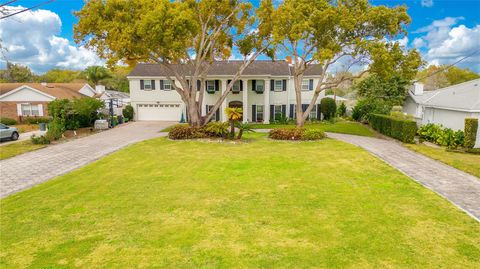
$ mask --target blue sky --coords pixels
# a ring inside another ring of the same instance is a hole
[[[77,21],[72,12],[82,8],[85,0],[57,0],[33,11],[24,13],[11,19],[0,20],[0,37],[5,45],[10,50],[6,54],[8,60],[30,66],[36,73],[41,73],[51,68],[64,68],[81,69],[89,65],[103,63],[94,53],[76,45],[73,41],[73,24]],[[402,5],[408,6],[408,12],[412,19],[412,23],[408,28],[409,36],[401,40],[408,48],[416,48],[420,50],[426,61],[433,64],[445,64],[454,62],[480,48],[480,0],[372,0],[373,5],[385,5],[389,6]],[[468,67],[480,73],[480,53],[461,62],[460,66]],[[26,7],[32,6],[46,0],[17,0],[11,7],[21,6]],[[258,5],[258,0],[252,0],[253,5]],[[0,62],[0,67],[4,67],[4,63]],[[0,0],[0,4],[8,1]]]

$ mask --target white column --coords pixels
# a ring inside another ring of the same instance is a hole
[[[264,124],[269,124],[270,112],[270,80],[265,80],[264,85]]]
[[[248,122],[248,106],[249,108],[248,99],[248,80],[244,79],[243,81],[242,79],[243,87],[243,93],[242,91],[243,97],[242,95],[243,101],[242,99],[243,107],[243,122],[246,123]]]
[[[221,121],[225,122],[227,121],[227,117],[225,111],[225,110],[227,106],[227,100],[225,99],[223,103],[221,105],[220,109]],[[222,79],[221,82],[221,90],[222,96],[226,91],[227,85],[227,81],[226,79]]]

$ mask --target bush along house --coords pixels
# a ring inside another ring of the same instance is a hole
[[[213,119],[217,121],[226,121],[225,108],[230,107],[239,107],[243,109],[243,122],[250,122],[267,123],[279,120],[281,117],[295,118],[295,107],[296,103],[293,77],[291,75],[292,69],[287,61],[257,61],[251,63],[244,71],[242,75],[233,86],[232,91],[227,97]],[[166,121],[181,121],[182,115],[186,115],[185,106],[180,96],[172,86],[172,82],[180,88],[180,83],[168,80],[167,76],[174,78],[173,74],[163,66],[156,64],[138,64],[128,76],[129,81],[131,104],[135,111],[135,119],[141,121],[155,120]],[[207,75],[204,91],[205,91],[202,110],[202,115],[206,115],[222,94],[242,63],[241,61],[218,61],[213,63]],[[302,106],[305,110],[311,99],[315,88],[319,80],[319,65],[311,65],[305,74],[302,84]],[[317,100],[317,104],[308,117],[312,120],[321,118],[320,107],[320,100],[325,96],[323,91]],[[180,71],[183,66],[179,65],[175,67]]]

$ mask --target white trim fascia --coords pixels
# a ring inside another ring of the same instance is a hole
[[[53,96],[52,96],[41,91],[31,87],[27,85],[22,85],[0,96],[0,100],[1,99],[17,92],[25,88],[27,88],[33,90],[33,91],[45,96],[54,100],[57,98]]]
[[[480,110],[465,109],[457,108],[446,107],[430,105],[426,104],[422,105],[426,108],[433,108],[447,110],[463,112],[480,113]]]

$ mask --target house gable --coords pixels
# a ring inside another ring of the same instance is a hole
[[[18,88],[8,92],[0,96],[0,101],[4,101],[25,102],[48,102],[52,101],[56,99],[55,97],[33,88],[28,86],[20,86]]]
[[[90,85],[86,84],[84,84],[86,85],[82,87],[79,91],[79,93],[83,94],[84,95],[89,97],[93,97],[96,93],[96,92]]]

